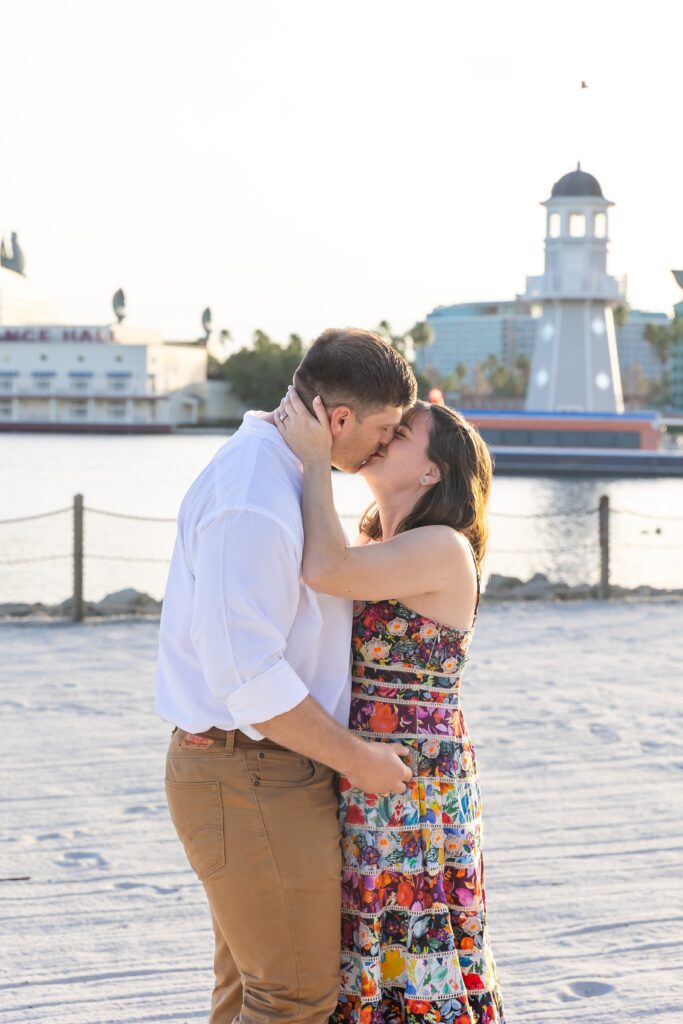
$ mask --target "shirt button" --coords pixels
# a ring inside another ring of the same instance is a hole
[[[258,755],[260,759],[263,759],[265,756],[266,755],[262,752],[258,752],[260,753]]]
[[[254,780],[253,784],[255,785],[253,786],[259,786],[259,780]]]

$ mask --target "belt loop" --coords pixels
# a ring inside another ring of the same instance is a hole
[[[233,755],[234,751],[236,731],[234,730],[230,730],[226,732],[225,745],[225,753],[228,755]]]

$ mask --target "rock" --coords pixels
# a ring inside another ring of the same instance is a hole
[[[560,585],[551,582],[545,574],[541,573],[536,573],[531,579],[521,585],[518,592],[520,597],[524,599],[531,599],[550,598],[554,596],[556,588]]]
[[[104,615],[123,614],[135,612],[142,613],[151,613],[160,610],[161,604],[149,595],[131,588],[127,588],[107,595],[101,600],[89,607],[94,615]]]
[[[18,602],[0,603],[0,617],[23,617],[37,612],[42,610],[42,606]]]
[[[522,580],[516,577],[499,575],[494,573],[489,578],[487,582],[485,592],[487,596],[497,596],[508,593],[518,587],[522,586]]]
[[[566,588],[568,589],[558,596],[563,600],[570,600],[593,599],[598,598],[598,590],[597,586],[586,584],[580,584]]]

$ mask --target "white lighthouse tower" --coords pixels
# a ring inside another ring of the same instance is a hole
[[[553,186],[550,198],[543,203],[547,210],[547,227],[545,243],[545,271],[542,276],[528,277],[524,300],[542,305],[542,315],[539,320],[526,402],[527,410],[623,412],[623,401],[612,307],[625,299],[624,285],[606,273],[608,237],[608,208],[615,205],[606,199],[596,178],[580,169],[580,163],[575,170],[565,175]]]

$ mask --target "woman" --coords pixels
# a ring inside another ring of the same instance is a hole
[[[459,704],[459,685],[473,633],[479,598],[479,573],[486,542],[485,513],[492,473],[490,455],[478,432],[452,409],[419,402],[406,414],[391,443],[369,458],[361,470],[376,500],[362,519],[357,544],[348,546],[333,505],[330,465],[331,439],[326,411],[317,397],[312,417],[292,388],[275,418],[279,431],[303,463],[304,580],[318,591],[355,598],[353,638],[353,683],[350,728],[365,737],[403,743],[414,775],[404,794],[365,795],[342,778],[340,808],[344,855],[342,901],[342,976],[340,997],[333,1021],[354,1024],[501,1024],[503,1007],[487,933],[481,841],[481,808],[475,757]]]

